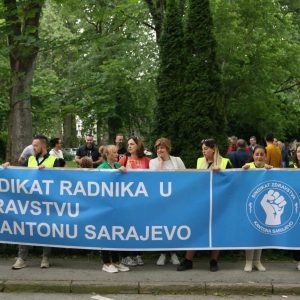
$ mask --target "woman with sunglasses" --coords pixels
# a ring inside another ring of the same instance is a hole
[[[261,168],[270,169],[273,167],[267,164],[266,163],[267,157],[267,153],[265,148],[261,146],[258,145],[254,148],[252,158],[250,163],[247,163],[242,167],[244,170],[249,169],[256,169]],[[255,249],[251,250],[251,249],[245,251],[246,257],[246,263],[244,269],[245,272],[251,272],[253,268],[259,271],[266,271],[266,268],[262,265],[261,260],[261,256],[262,250],[260,249]]]
[[[228,169],[232,167],[229,159],[225,158],[220,155],[218,147],[214,139],[206,139],[201,141],[201,145],[203,157],[197,159],[197,169],[204,170],[209,170],[218,171],[224,169]],[[177,268],[178,271],[184,271],[193,268],[193,258],[196,252],[195,250],[190,250],[186,252],[185,258],[180,264]],[[220,252],[219,250],[211,250],[210,267],[210,271],[215,272],[219,270],[218,264],[218,260]]]
[[[125,155],[121,157],[119,162],[121,166],[123,166],[127,169],[149,169],[149,163],[150,159],[145,155],[144,151],[145,151],[143,143],[139,138],[133,136],[128,139],[127,144],[127,151]],[[135,252],[131,253],[125,252],[121,252],[122,258],[122,264],[129,266],[144,265],[144,263],[141,256],[142,252]]]

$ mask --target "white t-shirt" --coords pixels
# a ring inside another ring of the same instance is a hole
[[[25,147],[21,154],[19,159],[23,159],[24,160],[28,159],[31,155],[35,155],[34,154],[33,146],[32,145],[28,145],[30,146]]]
[[[54,148],[50,150],[49,154],[58,158],[64,159],[62,151],[60,150],[56,151]]]

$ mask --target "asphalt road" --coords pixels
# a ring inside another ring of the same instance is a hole
[[[18,294],[14,293],[0,293],[0,300],[51,300],[55,299],[64,300],[197,300],[201,299],[206,300],[218,300],[222,299],[235,300],[241,299],[250,300],[264,300],[268,299],[275,300],[299,300],[300,296],[288,296],[284,295],[272,296],[245,296],[238,295],[232,296],[220,295],[216,296],[184,295],[126,295],[122,294],[114,295],[105,295],[77,294],[57,294],[25,293]]]

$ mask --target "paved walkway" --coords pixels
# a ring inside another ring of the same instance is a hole
[[[195,262],[193,270],[178,272],[175,266],[169,264],[161,267],[155,265],[155,261],[146,261],[144,266],[132,267],[130,272],[111,274],[101,271],[100,259],[81,258],[72,259],[52,258],[52,267],[48,269],[39,269],[40,259],[36,258],[28,260],[28,267],[20,270],[11,270],[14,259],[0,258],[0,291],[5,292],[51,292],[74,293],[90,293],[113,294],[117,293],[168,294],[233,294],[279,294],[300,294],[300,271],[296,271],[294,261],[274,262],[265,262],[267,272],[256,272],[247,273],[243,271],[244,262],[220,261],[220,271],[213,273],[208,271],[208,262],[204,260]]]

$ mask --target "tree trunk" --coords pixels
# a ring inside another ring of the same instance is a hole
[[[41,0],[29,1],[25,3],[21,3],[15,0],[4,0],[4,14],[7,31],[8,43],[10,50],[9,54],[11,71],[11,87],[9,95],[10,101],[10,108],[8,132],[8,137],[7,158],[12,164],[16,164],[18,158],[24,147],[31,143],[32,137],[31,93],[31,88],[36,58],[39,50],[38,41],[38,33],[40,17],[44,1]]]
[[[112,141],[109,140],[108,129],[108,125],[107,118],[102,114],[98,114],[97,119],[97,130],[96,128],[97,134],[97,144],[98,146],[103,145],[111,144]]]
[[[166,4],[166,0],[144,0],[146,3],[148,7],[150,13],[152,17],[154,26],[155,27],[156,37],[156,41],[158,42],[160,38],[162,30],[163,21],[165,8]]]
[[[32,66],[31,70],[28,70],[26,75],[22,76],[23,77],[16,80],[19,82],[15,82],[11,89],[10,96],[10,112],[9,116],[8,139],[8,144],[7,159],[13,163],[11,164],[16,164],[21,153],[24,147],[30,144],[32,140],[32,124],[31,105],[30,92],[31,84],[33,73],[33,66],[34,62],[31,62]]]
[[[76,124],[76,120],[75,115],[71,114],[69,114],[65,116],[63,122],[63,143],[65,148],[70,148],[74,146],[77,146],[77,139]]]

